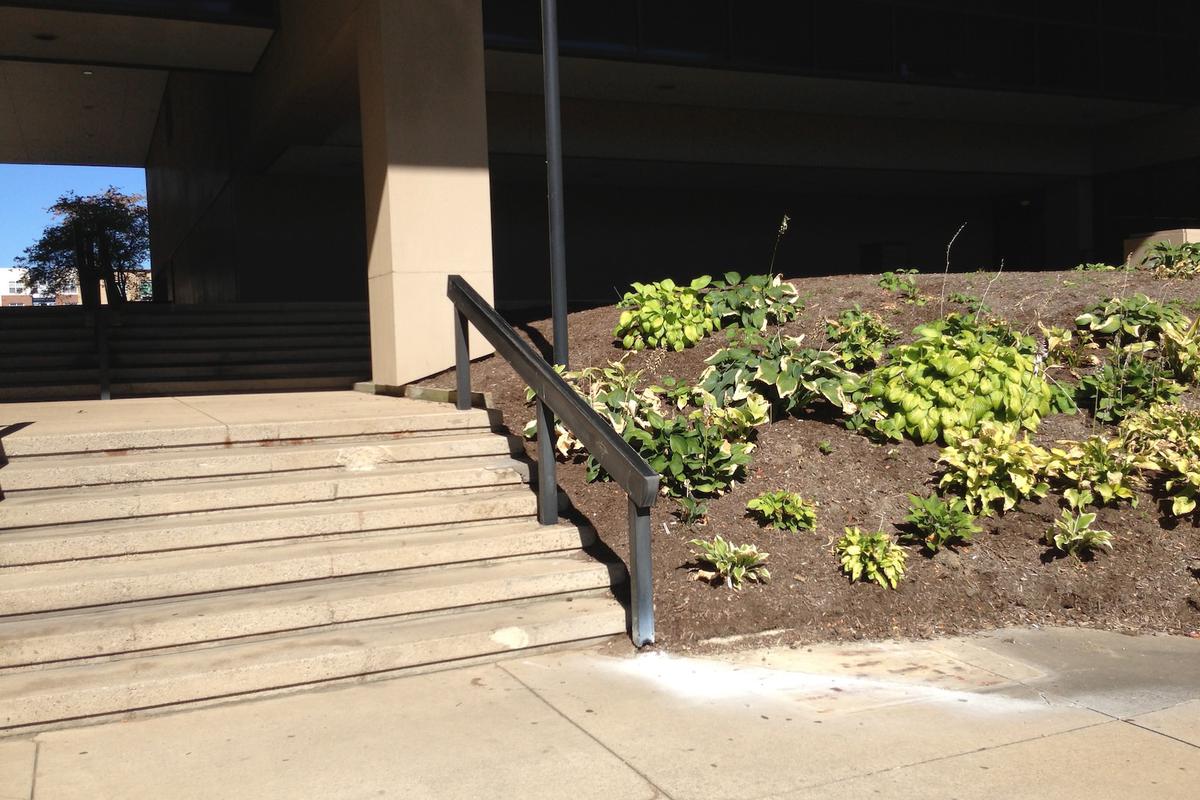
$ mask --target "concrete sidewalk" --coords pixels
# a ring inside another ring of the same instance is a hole
[[[0,798],[6,800],[249,798],[712,798],[839,798],[863,796],[910,798],[1194,798],[1200,795],[1200,641],[1058,629],[1001,631],[977,637],[910,643],[751,650],[713,658],[617,657],[591,651],[534,656],[491,665],[41,734],[31,738],[0,741]]]

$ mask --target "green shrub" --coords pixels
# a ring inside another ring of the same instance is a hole
[[[1186,318],[1173,304],[1163,304],[1152,300],[1142,293],[1125,298],[1111,298],[1097,304],[1076,318],[1075,323],[1077,327],[1086,329],[1100,336],[1119,336],[1136,340],[1148,340],[1158,335],[1164,323],[1187,326]]]
[[[1075,513],[1064,508],[1059,519],[1055,520],[1053,529],[1048,532],[1046,538],[1047,543],[1059,551],[1078,557],[1082,553],[1100,548],[1112,550],[1112,534],[1108,531],[1091,527],[1097,516],[1094,512]]]
[[[1051,454],[1029,442],[1026,434],[1018,434],[1016,425],[983,422],[977,435],[943,449],[939,461],[948,467],[938,486],[958,491],[970,512],[989,515],[996,502],[1000,502],[1002,511],[1010,510],[1022,499],[1045,496],[1050,488],[1044,479],[1050,472]]]
[[[753,332],[745,332],[728,347],[719,350],[706,360],[707,367],[700,376],[700,388],[711,394],[718,407],[733,407],[746,403],[765,402],[778,413],[792,413],[804,409],[820,396],[840,407],[846,403],[845,391],[850,385],[854,376],[841,366],[832,352],[802,347],[800,339],[779,335],[764,337]]]
[[[912,528],[915,538],[920,540],[929,552],[934,553],[938,551],[944,546],[959,543],[969,543],[975,534],[982,531],[975,523],[975,517],[967,511],[965,503],[957,498],[947,502],[935,494],[927,497],[909,495],[910,510],[905,520]]]
[[[704,291],[712,279],[703,275],[686,286],[679,286],[671,278],[647,284],[632,283],[632,290],[624,295],[619,305],[622,310],[614,335],[625,350],[636,350],[660,348],[681,351],[695,344],[721,326]]]
[[[878,282],[879,286],[887,291],[899,294],[905,302],[917,305],[925,305],[925,299],[921,297],[915,280],[912,276],[918,274],[917,269],[900,269],[893,271],[887,271],[882,274]]]
[[[686,524],[693,524],[705,522],[710,507],[706,503],[694,498],[684,496],[677,499],[680,505],[679,514],[680,519]]]
[[[655,412],[648,412],[646,427],[627,427],[624,436],[662,478],[662,488],[665,493],[677,497],[722,495],[736,480],[742,479],[755,446],[747,440],[753,435],[753,428],[741,409],[708,408],[666,418]],[[599,464],[590,458],[588,468],[588,480],[595,480],[601,476]]]
[[[1067,441],[1059,442],[1063,447],[1050,449],[1052,458],[1049,468],[1076,498],[1087,496],[1100,497],[1100,505],[1126,500],[1137,506],[1136,488],[1138,481],[1136,459],[1126,451],[1121,440],[1112,440],[1102,435],[1094,435],[1081,442]],[[1088,502],[1071,502],[1076,508]]]
[[[858,527],[846,527],[844,536],[836,543],[836,551],[840,558],[843,571],[855,582],[861,579],[873,581],[886,588],[896,589],[905,572],[906,553],[884,532],[863,533]]]
[[[722,280],[714,281],[707,294],[714,314],[723,326],[736,325],[746,329],[763,331],[769,324],[783,324],[799,315],[803,307],[794,284],[782,281],[782,275],[751,275],[744,278],[737,272],[726,272]]]
[[[992,310],[986,305],[981,297],[974,295],[957,292],[952,294],[947,298],[950,302],[962,304],[972,313],[988,313]]]
[[[1177,404],[1158,404],[1129,416],[1121,423],[1122,445],[1138,467],[1159,473],[1163,479],[1163,485],[1171,502],[1170,510],[1173,515],[1180,516],[1195,512],[1200,494],[1200,412],[1187,409]]]
[[[1074,271],[1117,271],[1125,268],[1121,267],[1096,262],[1098,263],[1082,263],[1074,267]]]
[[[871,429],[895,441],[907,437],[922,443],[940,440],[951,443],[973,435],[985,421],[1011,422],[1032,430],[1052,408],[1063,411],[1071,410],[1070,398],[1060,396],[1036,367],[1032,343],[995,325],[978,326],[957,314],[914,330],[918,341],[893,348],[889,363],[863,376],[851,398],[859,408],[848,424],[855,430]]]
[[[1200,243],[1186,243],[1176,244],[1166,241],[1153,243],[1148,254],[1142,261],[1142,265],[1151,270],[1156,277],[1167,278],[1192,278],[1200,273]]]
[[[1189,383],[1195,383],[1200,377],[1200,318],[1188,324],[1167,322],[1162,325],[1159,340],[1159,347],[1164,365],[1168,368],[1176,379]]]
[[[769,553],[759,551],[754,545],[747,544],[735,545],[718,535],[711,540],[694,539],[688,543],[697,549],[694,554],[698,560],[711,566],[712,570],[702,570],[698,569],[694,571],[697,578],[710,581],[719,581],[729,588],[738,590],[746,580],[764,583],[770,580],[770,574],[765,565],[769,557]]]
[[[816,526],[816,510],[813,504],[806,501],[797,493],[780,490],[761,494],[747,503],[746,509],[761,524],[773,528],[795,532],[802,530],[814,530]]]
[[[884,323],[878,315],[863,311],[857,305],[852,309],[843,310],[837,320],[827,321],[826,334],[832,345],[830,349],[848,370],[862,367],[871,368],[882,360],[888,346],[899,337],[899,332]]]
[[[1090,362],[1099,363],[1093,352],[1099,347],[1092,341],[1091,333],[1085,330],[1074,331],[1058,326],[1045,326],[1039,323],[1039,328],[1045,340],[1045,351],[1046,361],[1049,366],[1060,366],[1074,369]]]
[[[1080,406],[1090,409],[1098,421],[1114,424],[1135,411],[1160,402],[1171,402],[1184,392],[1184,387],[1173,380],[1170,373],[1159,361],[1149,359],[1141,352],[1125,350],[1116,352],[1115,361],[1107,362],[1094,373],[1084,376],[1080,381],[1078,389]]]

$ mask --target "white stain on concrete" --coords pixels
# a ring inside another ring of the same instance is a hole
[[[493,642],[510,649],[519,649],[529,646],[530,642],[529,634],[523,629],[519,627],[507,627],[496,630],[490,638]]]
[[[950,704],[965,710],[998,714],[1020,713],[1046,708],[1046,703],[994,693],[996,686],[987,687],[991,692],[978,692],[950,689],[933,685],[827,672],[810,672],[767,668],[708,659],[681,657],[655,652],[622,659],[600,659],[610,670],[652,684],[659,690],[681,698],[701,702],[762,700],[793,701],[816,707],[818,711],[855,710],[911,702]]]

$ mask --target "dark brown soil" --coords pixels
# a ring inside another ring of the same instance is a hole
[[[677,503],[663,497],[653,511],[655,598],[659,646],[687,650],[713,637],[782,630],[791,642],[950,634],[1014,624],[1084,625],[1131,632],[1196,633],[1200,626],[1200,530],[1189,521],[1177,525],[1162,516],[1153,494],[1144,491],[1137,506],[1101,509],[1097,525],[1114,533],[1114,550],[1086,561],[1051,556],[1042,539],[1059,511],[1054,497],[979,522],[985,531],[970,545],[929,558],[916,546],[908,547],[908,575],[895,592],[867,583],[850,584],[840,571],[831,546],[846,524],[895,532],[906,512],[908,493],[926,493],[936,480],[939,447],[877,442],[848,431],[830,414],[815,413],[762,427],[746,482],[711,504],[707,524],[690,528],[676,519]],[[983,296],[995,315],[1036,333],[1036,321],[1070,327],[1076,314],[1103,297],[1143,292],[1158,299],[1177,299],[1189,307],[1200,298],[1200,282],[1157,281],[1143,274],[1044,272],[949,274],[945,284],[945,297],[957,292]],[[876,286],[877,275],[796,279],[807,310],[783,331],[824,347],[824,320],[855,304],[878,313],[901,332],[962,307],[947,300],[942,306],[942,275],[917,276],[926,305],[907,304]],[[751,542],[770,553],[771,583],[735,591],[690,580],[691,539],[719,534],[735,542]],[[598,531],[602,541],[622,558],[627,555],[626,499],[616,485],[586,482],[581,464],[559,464],[558,479],[580,515]],[[793,534],[762,528],[745,516],[745,502],[760,492],[782,488],[798,492],[818,504],[818,531]],[[571,366],[600,365],[627,355],[611,341],[617,312],[609,306],[570,315]],[[489,392],[513,434],[533,415],[524,403],[524,386],[504,361],[490,356],[472,364],[473,388]],[[644,352],[628,355],[630,368],[644,370],[647,381],[670,375],[694,381],[725,338],[717,334],[685,353]],[[1086,436],[1095,425],[1086,414],[1046,418],[1036,437],[1040,444]],[[546,320],[520,326],[538,348],[550,337]],[[451,373],[428,380],[427,385],[451,387]]]

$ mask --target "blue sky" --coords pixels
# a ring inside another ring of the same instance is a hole
[[[51,165],[22,165],[0,164],[0,267],[9,267],[26,247],[34,243],[45,227],[54,221],[47,209],[63,194],[70,191],[83,195],[99,193],[111,185],[127,193],[145,194],[145,170],[137,168],[83,167]]]

